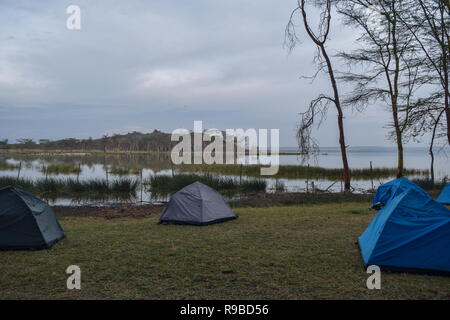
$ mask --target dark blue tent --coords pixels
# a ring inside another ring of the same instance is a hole
[[[443,204],[450,205],[450,184],[443,189],[443,190],[437,200],[439,202]]]
[[[364,262],[366,265],[377,265],[384,270],[450,274],[450,210],[434,200],[424,192],[414,188],[409,188],[392,198],[376,215],[368,227],[358,240]]]
[[[10,187],[0,189],[0,250],[41,249],[49,248],[59,240],[66,237],[52,210],[46,203],[27,192]]]
[[[390,200],[407,190],[412,188],[424,195],[429,195],[423,189],[416,184],[412,182],[406,178],[400,178],[391,181],[380,186],[377,190],[375,196],[372,201],[372,205],[375,206],[379,205],[379,207],[386,205]]]

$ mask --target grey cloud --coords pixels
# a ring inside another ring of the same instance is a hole
[[[295,128],[299,113],[314,96],[330,89],[325,78],[319,78],[312,84],[298,77],[313,74],[312,56],[315,50],[307,38],[291,55],[282,47],[285,24],[296,1],[261,0],[193,1],[111,1],[102,0],[54,1],[38,2],[17,0],[0,2],[0,13],[0,87],[0,137],[14,139],[26,136],[38,138],[87,137],[135,129],[150,130],[156,128],[168,131],[180,127],[192,128],[192,120],[204,120],[205,126],[220,128],[251,127],[262,128],[281,128],[282,146],[295,145]],[[349,140],[354,144],[382,144],[376,135],[359,133],[353,138],[351,126],[358,127],[358,123],[364,123],[366,129],[379,131],[387,116],[378,112],[374,121],[351,115],[348,119]],[[65,28],[66,8],[70,4],[80,4],[82,17],[82,31],[70,31]],[[333,120],[335,115],[331,114],[318,136],[323,145],[337,144]],[[330,44],[335,49],[347,47],[353,38],[342,31],[339,24]]]

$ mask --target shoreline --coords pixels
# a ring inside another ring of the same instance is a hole
[[[120,154],[138,154],[136,155],[145,154],[163,154],[170,155],[172,151],[132,151],[112,150],[108,151],[98,150],[57,150],[35,149],[0,149],[0,154],[50,154],[48,155],[57,154],[84,155],[88,154],[92,155],[99,154],[109,155]],[[303,155],[299,152],[282,151],[284,152],[261,154],[261,156],[280,155]],[[259,156],[259,153],[250,152],[240,153],[235,152],[234,155],[255,156]],[[192,155],[196,155],[196,152],[189,152],[188,154]],[[221,154],[226,155],[226,152],[217,152],[217,154]]]
[[[231,208],[255,208],[283,206],[293,206],[315,204],[337,203],[360,202],[365,202],[369,203],[373,194],[318,193],[293,192],[265,193],[257,193],[249,194],[236,200],[232,200],[228,202]],[[118,218],[143,218],[152,217],[161,213],[166,204],[162,203],[114,203],[99,206],[93,205],[57,205],[51,206],[58,216],[89,217],[97,217],[109,219]]]

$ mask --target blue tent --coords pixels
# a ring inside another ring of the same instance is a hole
[[[391,199],[376,215],[368,227],[358,239],[359,246],[365,265],[376,265],[384,270],[450,274],[450,252],[449,248],[450,238],[450,210],[434,200],[424,192],[415,188],[409,188]]]
[[[423,189],[413,182],[412,182],[406,178],[400,178],[391,181],[380,186],[377,190],[375,196],[372,201],[372,206],[378,206],[376,205],[382,206],[386,205],[389,201],[403,192],[409,189],[414,189],[424,195],[429,195]]]
[[[450,184],[443,189],[443,190],[437,200],[439,202],[443,204],[450,205]]]

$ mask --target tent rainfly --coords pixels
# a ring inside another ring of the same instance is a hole
[[[0,250],[33,250],[50,248],[53,244],[65,237],[65,234],[55,216],[52,209],[43,201],[24,191],[10,187],[0,189]]]
[[[413,188],[420,193],[424,195],[429,195],[422,188],[413,182],[406,178],[398,178],[382,185],[378,187],[377,191],[373,199],[372,204],[373,207],[378,209],[383,206],[387,205],[388,202],[406,190]]]
[[[450,184],[443,189],[443,190],[437,200],[439,203],[447,205],[450,205]]]
[[[226,221],[238,218],[227,204],[223,198],[218,192],[206,185],[198,182],[189,185],[172,195],[170,200],[163,212],[160,219],[160,224],[170,224],[193,225],[202,226]]]
[[[450,275],[450,252],[447,247],[450,242],[450,210],[434,200],[425,192],[413,187],[403,191],[388,201],[376,215],[362,235],[357,239],[365,265],[377,265],[383,270],[439,274]]]

